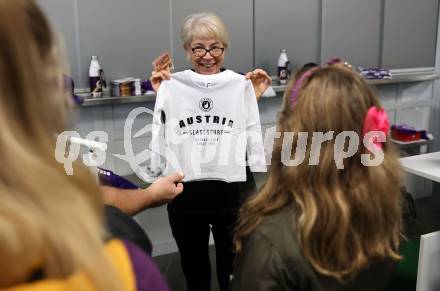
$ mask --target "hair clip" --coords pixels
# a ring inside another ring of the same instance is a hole
[[[321,67],[314,67],[310,69],[302,74],[300,78],[295,82],[293,87],[292,90],[290,98],[292,108],[295,105],[299,92],[304,81],[314,74],[314,72],[318,70]]]
[[[351,64],[344,60],[340,58],[334,57],[335,58],[331,58],[326,61],[326,65],[330,66],[335,65],[342,65],[346,67],[351,69],[353,68]]]
[[[364,119],[363,127],[362,132],[363,130],[363,137],[367,134],[372,131],[376,131],[381,132],[386,136],[389,130],[390,124],[386,112],[383,108],[377,108],[376,106],[372,106],[368,110]],[[372,143],[377,147],[381,149],[384,142],[379,141],[376,136],[372,136],[371,139]]]
[[[314,74],[316,70],[317,70],[321,67],[317,66],[311,68],[305,72],[296,80],[292,89],[291,96],[290,95],[291,106],[293,107],[295,104],[297,100],[299,94],[299,90],[300,90],[304,81]],[[345,67],[349,69],[353,69],[352,65],[346,61],[340,58],[335,57],[327,60],[326,63],[327,66],[338,66],[343,68]],[[315,64],[313,63],[308,63],[307,65],[311,64]]]

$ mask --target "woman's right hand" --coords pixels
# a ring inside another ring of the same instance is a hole
[[[152,85],[153,89],[157,92],[159,88],[162,81],[165,80],[169,80],[171,75],[170,68],[168,67],[166,68],[158,71],[154,70],[152,71],[150,79],[149,79]]]
[[[170,55],[166,50],[165,52],[164,52],[160,55],[152,62],[153,68],[152,75],[151,73],[150,81],[154,90],[157,92],[159,88],[162,81],[164,80],[168,80],[170,79],[172,63],[172,59]]]

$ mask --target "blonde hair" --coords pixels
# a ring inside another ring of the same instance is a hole
[[[2,164],[0,172],[0,288],[8,287],[27,282],[35,271],[41,271],[45,279],[64,278],[78,272],[85,272],[92,281],[98,290],[119,290],[120,283],[112,276],[115,272],[110,266],[110,262],[104,254],[103,245],[102,197],[96,183],[88,170],[76,164],[73,176],[67,176],[62,165],[56,161],[54,156],[55,144],[54,135],[64,129],[65,111],[69,98],[63,89],[63,81],[54,38],[47,20],[34,0],[2,0],[0,4],[0,157]]]
[[[324,142],[321,147],[319,164],[311,166],[306,161],[295,167],[288,167],[281,163],[282,140],[286,132],[305,132],[309,134],[305,161],[310,158],[311,148],[311,137],[314,132],[323,132],[334,131],[334,136],[343,131],[354,131],[362,137],[363,120],[370,106],[380,107],[378,97],[372,88],[358,75],[352,72],[332,67],[319,69],[305,81],[300,90],[295,106],[285,106],[281,112],[278,125],[281,136],[275,143],[269,177],[260,192],[248,201],[242,208],[235,238],[237,251],[241,251],[243,242],[267,216],[289,205],[294,205],[294,228],[304,256],[318,273],[343,281],[352,277],[374,260],[389,258],[397,261],[401,258],[398,252],[402,229],[400,182],[400,168],[395,150],[389,140],[383,145],[384,159],[381,165],[374,167],[366,167],[361,164],[361,154],[369,153],[362,144],[356,154],[344,161],[344,170],[337,170],[334,160],[334,140]],[[295,155],[298,139],[295,133],[291,155]],[[290,91],[286,91],[284,98],[290,100]]]
[[[199,13],[192,14],[186,17],[183,23],[181,31],[181,37],[184,49],[186,49],[193,39],[197,37],[202,38],[215,38],[222,42],[226,49],[229,45],[229,39],[227,30],[223,22],[216,14],[209,12],[203,12]]]

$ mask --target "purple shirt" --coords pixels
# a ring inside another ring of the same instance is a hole
[[[128,241],[123,241],[126,248],[129,254],[131,260],[136,281],[136,286],[138,291],[168,291],[170,290],[167,285],[163,276],[160,272],[155,264],[149,256],[132,243]]]

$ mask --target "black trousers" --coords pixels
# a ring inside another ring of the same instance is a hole
[[[172,232],[180,253],[182,268],[186,279],[188,291],[209,291],[211,284],[211,271],[209,255],[209,237],[212,230],[215,246],[217,275],[220,291],[227,291],[229,287],[229,282],[235,255],[233,248],[233,232],[237,222],[239,209],[244,199],[255,191],[256,187],[252,174],[248,171],[247,182],[229,183],[218,181],[201,181],[184,183],[184,192],[168,205],[168,215]]]
[[[230,276],[232,273],[232,266],[235,255],[233,249],[233,230],[238,216],[229,214],[186,214],[173,212],[169,212],[169,219],[173,235],[176,241],[180,254],[182,267],[187,283],[187,291],[199,291],[197,290],[209,291],[211,284],[211,268],[209,256],[209,241],[210,231],[212,231],[215,244],[216,264],[217,276],[220,290],[224,291],[228,290]]]

